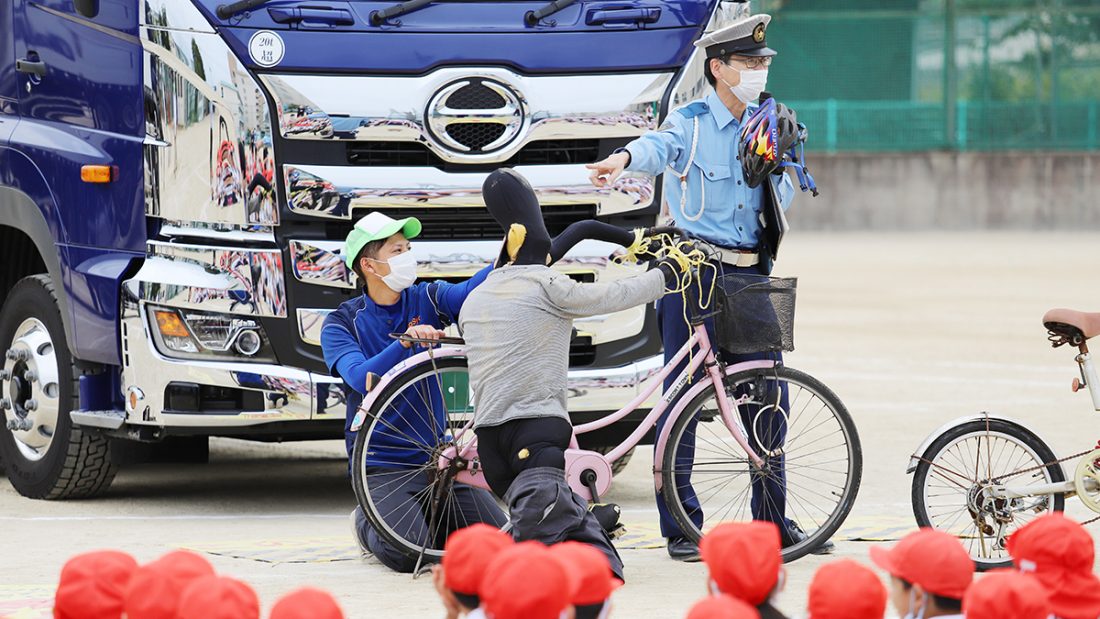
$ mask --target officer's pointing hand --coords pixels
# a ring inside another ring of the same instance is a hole
[[[591,170],[589,177],[591,183],[595,186],[600,188],[608,186],[614,183],[622,173],[629,162],[630,155],[625,152],[620,152],[612,155],[598,162],[586,165],[587,169]]]

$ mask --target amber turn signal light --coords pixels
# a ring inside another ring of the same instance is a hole
[[[81,167],[81,181],[88,183],[109,183],[117,178],[117,167],[104,165],[85,165]]]
[[[158,328],[161,334],[168,337],[190,337],[189,330],[180,317],[176,312],[168,311],[158,310],[154,312]]]

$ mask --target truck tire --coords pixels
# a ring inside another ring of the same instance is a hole
[[[79,376],[94,373],[95,368],[74,360],[67,346],[54,283],[45,274],[22,278],[12,289],[0,313],[0,361],[10,374],[0,384],[0,395],[5,421],[0,427],[0,459],[4,461],[9,481],[22,496],[39,499],[89,498],[98,495],[108,488],[116,472],[110,457],[110,440],[105,436],[73,426],[69,413],[79,405]],[[11,421],[30,422],[29,427],[8,428]]]

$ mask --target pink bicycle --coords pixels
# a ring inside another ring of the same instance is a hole
[[[862,455],[856,428],[845,406],[829,388],[809,375],[766,358],[727,365],[716,352],[705,318],[717,323],[720,348],[741,354],[746,343],[756,352],[792,349],[794,280],[758,276],[715,276],[716,313],[689,316],[694,333],[677,353],[621,410],[593,422],[575,426],[572,447],[566,454],[567,477],[572,488],[585,499],[598,502],[612,485],[612,464],[641,442],[670,407],[669,419],[655,439],[653,472],[655,488],[684,532],[696,541],[714,525],[728,521],[759,519],[800,526],[808,537],[782,551],[787,562],[805,555],[835,533],[852,508],[861,481]],[[358,432],[352,463],[353,484],[360,505],[378,534],[411,557],[438,560],[448,533],[476,521],[461,507],[463,486],[488,489],[481,471],[472,420],[477,408],[470,400],[467,363],[461,338],[432,341],[406,339],[421,344],[442,344],[409,358],[385,374],[369,393],[352,424]],[[642,407],[685,357],[689,361],[674,384],[622,442],[605,454],[578,448],[577,436],[614,424]],[[764,324],[748,324],[737,313],[748,308],[752,317],[775,317]],[[417,489],[394,501],[394,491],[412,484]],[[741,325],[740,333],[729,333],[723,325]],[[690,380],[701,369],[702,379]],[[701,275],[693,268],[693,282]],[[408,526],[413,520],[426,526]]]

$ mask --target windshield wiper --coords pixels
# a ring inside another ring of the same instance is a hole
[[[557,12],[572,4],[577,0],[554,0],[535,11],[529,11],[524,15],[525,23],[529,26],[536,26],[540,20]]]
[[[221,5],[216,8],[215,13],[219,18],[225,20],[239,13],[255,8],[264,4],[270,0],[239,0],[239,1]]]
[[[372,11],[369,17],[371,25],[376,26],[380,26],[389,19],[395,17],[409,13],[429,4],[434,0],[409,0],[389,7],[380,11],[376,10]]]

